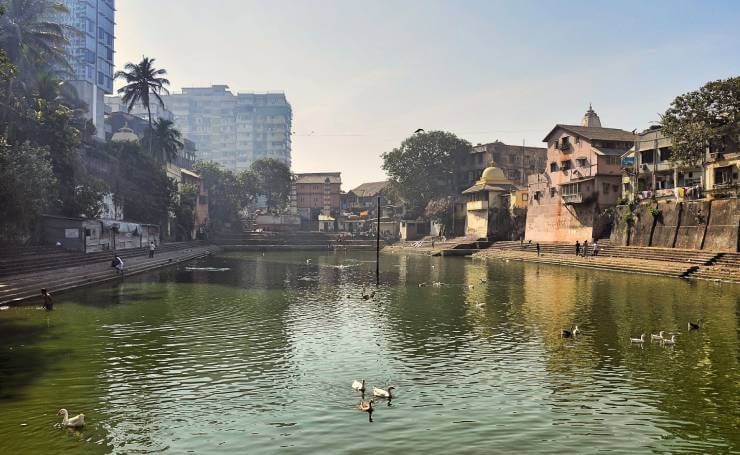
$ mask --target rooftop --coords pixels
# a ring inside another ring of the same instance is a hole
[[[592,127],[577,125],[556,124],[556,126],[547,134],[543,140],[543,142],[548,142],[550,138],[557,129],[562,129],[572,134],[591,140],[599,140],[632,142],[638,137],[631,132],[616,128]]]
[[[389,183],[388,181],[382,181],[378,182],[370,182],[364,183],[356,187],[352,191],[356,196],[360,198],[377,196]]]
[[[299,173],[295,174],[296,179],[296,183],[301,184],[321,184],[326,183],[326,180],[329,179],[329,183],[334,184],[341,184],[341,172],[318,172],[316,173]]]

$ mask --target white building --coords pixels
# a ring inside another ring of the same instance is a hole
[[[174,114],[174,122],[185,138],[189,139],[198,144],[197,159],[217,162],[234,171],[239,171],[249,168],[253,161],[266,158],[276,159],[290,166],[291,162],[291,139],[292,109],[286,98],[284,93],[239,93],[235,95],[224,85],[215,85],[210,87],[194,88],[183,88],[182,92],[163,96],[166,108]],[[108,104],[114,110],[126,110],[117,97],[108,97]],[[144,110],[138,109],[131,112],[145,118]]]

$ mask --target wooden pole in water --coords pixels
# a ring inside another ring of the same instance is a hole
[[[381,199],[379,195],[377,198],[377,221],[376,244],[376,286],[378,286],[380,282],[379,275],[379,262],[380,240],[380,224],[381,214],[380,201]]]

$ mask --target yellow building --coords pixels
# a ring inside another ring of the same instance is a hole
[[[505,222],[509,220],[510,192],[515,188],[511,181],[506,178],[502,170],[494,166],[490,166],[484,170],[480,178],[474,185],[462,192],[466,199],[466,225],[465,230],[466,236],[477,239],[486,238],[494,238],[501,232]]]

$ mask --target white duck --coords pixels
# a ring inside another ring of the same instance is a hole
[[[364,394],[365,390],[365,380],[363,379],[362,381],[354,380],[352,384],[352,388],[357,391],[363,392]]]
[[[80,428],[85,425],[85,414],[80,414],[74,417],[70,418],[66,409],[63,408],[58,411],[58,415],[62,415],[63,419],[61,425],[65,427]]]
[[[373,387],[373,395],[377,397],[392,399],[392,391],[396,388],[392,387],[388,387],[387,390],[382,389],[375,387]]]
[[[645,342],[645,333],[641,334],[640,338],[630,338],[630,342],[633,343],[637,343],[641,344]]]
[[[659,334],[651,334],[651,340],[658,340],[660,341],[664,340],[664,331],[660,331]]]
[[[672,335],[670,339],[663,339],[662,341],[663,345],[675,345],[675,335]]]

